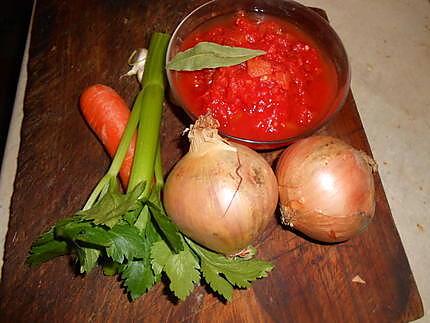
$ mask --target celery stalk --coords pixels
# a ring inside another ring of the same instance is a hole
[[[109,169],[105,176],[101,179],[92,192],[85,205],[82,210],[86,210],[91,208],[105,189],[110,183],[111,180],[115,180],[119,173],[122,164],[128,150],[134,133],[135,133],[139,120],[142,108],[142,102],[143,92],[140,92],[137,97],[132,110],[130,117],[120,141],[117,151],[112,161]]]
[[[169,35],[161,33],[154,33],[151,39],[142,83],[143,87],[141,91],[142,95],[141,108],[135,154],[128,187],[128,191],[133,190],[137,184],[143,181],[146,185],[143,197],[148,197],[154,175],[154,167],[159,141],[159,136],[164,95],[165,86],[164,73],[164,67],[165,55],[169,39]]]

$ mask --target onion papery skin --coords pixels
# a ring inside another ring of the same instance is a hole
[[[363,152],[355,149],[341,140],[328,136],[312,136],[295,143],[283,152],[277,164],[276,172],[279,188],[280,208],[282,216],[282,222],[289,225],[313,239],[325,242],[339,242],[347,240],[366,229],[375,214],[375,194],[374,181],[372,172],[376,169],[376,163]]]
[[[191,149],[175,166],[167,178],[164,190],[163,202],[168,215],[183,233],[195,241],[208,248],[229,256],[235,255],[253,243],[264,231],[275,212],[278,201],[278,188],[275,174],[266,160],[253,150],[241,145],[227,142],[216,135],[216,140],[207,142],[191,141]]]

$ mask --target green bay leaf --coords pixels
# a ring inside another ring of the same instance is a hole
[[[225,46],[210,42],[200,42],[195,46],[182,52],[179,52],[167,65],[167,69],[181,71],[193,71],[208,68],[213,68],[237,65],[252,58],[266,54],[266,51],[239,47]]]

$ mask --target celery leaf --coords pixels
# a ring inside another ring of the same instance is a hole
[[[127,212],[139,208],[141,204],[138,200],[139,196],[142,194],[144,187],[144,183],[139,183],[130,193],[123,194],[116,188],[111,186],[106,194],[91,208],[84,211],[80,211],[76,214],[87,220],[92,220],[96,224],[100,224],[105,225],[111,228],[117,224]]]
[[[200,278],[199,265],[193,254],[191,253],[189,249],[185,249],[177,254],[173,254],[168,260],[166,264],[164,269],[170,281],[169,287],[179,299],[184,300],[193,290],[195,286],[198,282]]]
[[[70,251],[68,244],[64,241],[55,240],[54,231],[51,229],[39,237],[33,244],[31,248],[30,253],[26,261],[30,266],[35,266],[39,265],[44,262],[54,258],[58,256],[64,255],[69,253]]]
[[[201,260],[201,268],[206,281],[208,282],[211,288],[229,301],[232,296],[230,289],[226,283],[229,283],[240,288],[249,288],[251,282],[259,278],[267,277],[268,273],[273,269],[273,265],[270,263],[262,260],[254,259],[228,258],[220,254],[210,251],[187,239],[187,241],[193,250],[198,255]]]
[[[147,201],[150,210],[153,217],[159,228],[167,240],[168,244],[172,248],[174,252],[178,252],[184,250],[184,246],[181,238],[181,234],[179,233],[178,229],[174,223],[169,219],[165,213],[164,209],[151,202]]]
[[[92,248],[81,247],[77,247],[76,249],[76,253],[79,261],[80,267],[80,272],[83,273],[88,273],[97,265],[97,261],[100,255],[100,250]]]
[[[93,225],[92,223],[88,222],[69,221],[69,222],[63,225],[57,225],[55,228],[55,234],[56,238],[61,239],[90,244],[95,246],[106,247],[110,246],[112,243],[111,235],[109,233],[105,228]]]
[[[151,251],[152,267],[155,274],[160,273],[164,270],[170,281],[169,288],[179,299],[184,300],[193,290],[200,278],[199,263],[189,248],[186,248],[178,253],[173,253],[165,242],[161,240],[153,244]]]
[[[164,268],[164,267],[167,263],[169,258],[172,254],[171,250],[170,249],[166,243],[162,240],[159,241],[154,243],[153,244],[151,248],[151,260],[152,268],[155,274],[161,274]]]
[[[124,284],[132,300],[134,300],[144,294],[153,286],[155,282],[155,278],[153,273],[148,262],[147,264],[142,260],[138,260],[136,261],[132,261],[126,264],[121,274],[121,278],[124,280]]]
[[[145,255],[145,240],[141,237],[137,228],[128,224],[118,224],[108,231],[108,232],[111,237],[112,244],[106,248],[106,252],[109,257],[116,261],[122,264],[125,258],[130,261],[136,258],[143,258]]]
[[[232,301],[233,287],[227,280],[220,276],[218,271],[208,262],[202,259],[201,265],[201,269],[204,279],[208,283],[212,290],[221,295],[228,301]]]

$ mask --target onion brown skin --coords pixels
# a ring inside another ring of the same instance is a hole
[[[366,229],[375,214],[375,192],[372,172],[376,166],[375,162],[363,152],[357,150],[340,140],[329,136],[313,136],[298,141],[283,152],[278,162],[276,172],[279,188],[282,221],[313,239],[325,242],[339,242],[347,240]]]
[[[229,256],[237,254],[256,240],[264,231],[275,212],[278,201],[278,188],[275,174],[266,160],[254,151],[244,146],[233,143],[223,143],[203,144],[205,149],[198,149],[185,155],[175,166],[167,178],[163,198],[165,208],[167,213],[184,234],[206,247]]]

